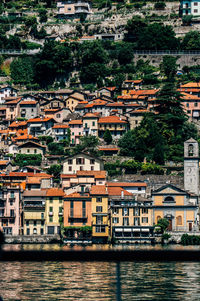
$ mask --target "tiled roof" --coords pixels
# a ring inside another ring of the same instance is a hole
[[[10,162],[7,160],[1,160],[0,163],[0,165],[6,165]]]
[[[65,196],[65,198],[70,198],[68,199],[75,198],[83,198],[81,199],[86,198],[90,198],[90,195],[87,193],[82,194],[77,192],[73,192],[75,193],[72,193],[68,195]]]
[[[6,107],[0,107],[0,111],[6,110]]]
[[[75,178],[78,176],[75,174],[61,174],[61,179],[70,178]]]
[[[50,188],[46,190],[46,196],[61,196],[61,197],[65,196],[65,194],[63,190],[64,189],[58,188]]]
[[[23,105],[35,105],[39,102],[35,101],[27,101],[25,100],[20,102],[20,106]]]
[[[108,191],[106,186],[104,185],[93,185],[90,191],[90,194],[93,195],[108,195]]]
[[[158,93],[159,89],[152,89],[150,90],[132,90],[130,91],[130,95],[154,95]]]
[[[115,91],[116,89],[115,85],[114,87],[104,87],[107,89],[111,91]]]
[[[98,116],[96,114],[92,113],[87,113],[82,117],[85,118],[98,118]]]
[[[0,174],[1,178],[2,176],[5,177],[29,177],[36,176],[36,174],[32,172],[10,172],[9,174],[3,173],[5,174]],[[44,173],[37,173],[37,177],[51,178],[52,176],[48,174]]]
[[[107,103],[106,106],[111,107],[124,107],[124,103],[122,102],[116,102],[114,103]]]
[[[116,116],[107,116],[109,117],[104,117],[100,118],[98,122],[99,124],[110,123],[128,123],[125,121],[120,119],[120,117]]]
[[[55,124],[53,127],[53,129],[60,129],[69,128],[69,125],[65,124]]]
[[[35,123],[46,122],[50,120],[53,120],[53,118],[49,117],[45,117],[43,118],[36,118],[30,119],[26,122],[29,123]]]
[[[46,191],[44,190],[25,190],[23,193],[23,197],[39,196],[44,197],[46,196]]]
[[[147,183],[143,182],[109,182],[106,184],[110,187],[146,187],[147,185]]]
[[[96,178],[106,178],[106,171],[77,171],[77,176],[94,176]]]
[[[27,124],[27,122],[26,121],[22,121],[18,122],[15,121],[13,122],[9,125],[9,129],[10,128],[14,127],[13,128],[24,126],[28,125]]]
[[[69,121],[69,125],[75,125],[73,124],[81,125],[82,124],[82,120],[80,119],[78,120],[73,120]]]
[[[47,113],[47,112],[54,113],[60,111],[62,109],[57,108],[59,109],[44,109],[44,112]]]
[[[144,80],[141,79],[139,80],[126,80],[123,82],[127,83],[131,83],[138,84],[142,82]]]
[[[38,138],[31,135],[30,135],[24,134],[26,135],[21,135],[13,139],[18,141],[21,140],[31,140],[29,139],[40,140]]]
[[[40,184],[41,182],[42,177],[40,177],[34,176],[36,177],[32,176],[34,177],[28,177],[27,182],[27,184]]]
[[[190,82],[186,84],[180,86],[180,88],[200,88],[200,81],[199,83],[195,82]]]
[[[13,100],[6,102],[6,105],[18,104],[20,101],[22,97],[18,97],[20,98],[17,98]]]
[[[119,151],[119,148],[117,147],[99,147],[99,150],[102,151]]]
[[[133,194],[125,190],[121,187],[108,187],[108,191],[109,195],[114,196],[121,196],[122,194],[123,191],[124,196],[133,196]]]
[[[181,98],[187,100],[200,100],[200,96],[199,98],[197,95],[190,94],[183,92],[181,94]]]

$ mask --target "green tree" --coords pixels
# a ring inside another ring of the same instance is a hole
[[[199,31],[191,31],[187,33],[186,33],[183,39],[181,46],[182,49],[187,50],[199,50],[200,46],[200,35]]]
[[[42,23],[46,23],[48,18],[47,17],[47,13],[46,9],[42,8],[39,10],[39,16],[41,24]]]
[[[65,151],[64,153],[64,147],[61,145],[63,144],[52,142],[48,144],[48,149],[50,154],[53,155],[64,155]]]
[[[109,130],[110,129],[107,129],[104,134],[103,137],[104,141],[108,144],[112,143],[112,136]]]
[[[88,135],[89,136],[84,136],[80,138],[80,144],[75,147],[74,149],[74,153],[78,153],[82,151],[83,152],[88,152],[92,155],[98,154],[97,149],[97,148],[99,144],[99,140],[96,136]]]
[[[155,162],[156,163],[160,165],[163,165],[165,162],[165,155],[164,146],[161,140],[160,142],[156,144],[154,150],[153,155],[153,159]]]
[[[34,60],[30,57],[24,57],[20,58],[13,60],[10,66],[11,73],[11,77],[15,84],[24,84],[26,85],[32,83],[34,80],[35,73]]]
[[[54,177],[54,178],[58,179],[60,176],[60,174],[62,170],[62,166],[58,164],[53,164],[55,165],[52,165],[47,169],[47,173],[53,175]]]
[[[160,218],[158,221],[156,226],[154,227],[160,227],[161,228],[161,232],[164,233],[169,225],[169,223],[168,219],[164,218]]]
[[[167,78],[168,81],[174,81],[175,76],[177,71],[177,68],[178,66],[176,62],[177,60],[177,58],[172,56],[164,56],[163,59],[162,63],[160,64],[160,68],[161,72],[163,72]]]

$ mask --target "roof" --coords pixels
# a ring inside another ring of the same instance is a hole
[[[200,82],[190,82],[186,84],[180,86],[180,88],[200,88]]]
[[[46,191],[42,190],[25,190],[23,193],[23,197],[37,196],[41,196],[42,197],[46,196]]]
[[[133,194],[125,190],[121,187],[108,187],[108,192],[110,196],[121,196],[122,194],[123,191],[124,196],[133,196]]]
[[[76,125],[82,125],[82,120],[80,119],[76,119],[78,120],[74,120],[68,121],[70,122],[67,124],[72,125],[78,124]]]
[[[21,121],[17,122],[19,121],[16,121],[12,122],[9,126],[9,128],[16,127],[26,126],[27,124],[27,122],[25,121]]]
[[[106,186],[104,185],[93,185],[90,191],[90,194],[93,195],[108,195],[108,191]]]
[[[56,124],[51,128],[56,129],[60,129],[69,128],[69,125],[65,124]]]
[[[190,100],[200,100],[200,96],[199,98],[197,95],[190,94],[183,92],[181,92],[181,99]]]
[[[143,182],[109,182],[107,183],[109,187],[146,187],[147,185],[147,183]]]
[[[87,193],[82,194],[77,192],[73,193],[72,193],[68,195],[65,195],[65,198],[70,198],[68,199],[75,198],[82,198],[80,199],[86,198],[90,198],[90,195]]]
[[[33,141],[28,141],[24,143],[23,143],[18,146],[19,148],[23,147],[27,144],[31,144],[35,146],[41,147],[42,148],[46,148],[46,147],[40,144]]]
[[[60,178],[61,176],[61,179],[70,178],[75,178],[78,176],[75,174],[61,174]]]
[[[92,113],[87,113],[82,117],[85,118],[98,118],[98,116],[96,114]]]
[[[1,160],[0,163],[0,165],[6,165],[11,161],[5,160]]]
[[[40,140],[38,138],[31,135],[23,134],[25,135],[21,135],[13,139],[18,140],[30,140],[28,139]]]
[[[32,100],[34,101],[27,101],[25,100],[20,102],[20,106],[23,105],[35,105],[39,102]]]
[[[103,151],[119,151],[120,148],[116,147],[102,147],[104,146],[98,148],[100,149],[98,150]]]
[[[17,98],[13,100],[6,102],[6,105],[18,104],[20,101],[22,97],[18,97],[20,98]]]
[[[141,79],[139,80],[126,80],[123,82],[127,83],[131,83],[138,84],[142,82],[144,80]]]
[[[103,117],[99,119],[98,123],[104,124],[105,123],[127,123],[127,121],[121,120],[120,117],[116,116],[106,116],[108,117]]]
[[[5,174],[1,173],[0,176],[7,177],[30,177],[34,176],[35,178],[36,174],[33,172],[10,172],[9,174],[3,173]],[[48,174],[44,173],[37,173],[37,177],[52,178],[52,176]]]
[[[64,189],[58,188],[50,188],[46,190],[46,196],[51,196],[49,197],[53,196],[51,197],[55,196],[59,196],[61,197],[65,196],[65,194],[63,190]]]
[[[50,120],[56,121],[51,117],[46,117],[44,118],[36,118],[30,119],[26,122],[29,123],[35,123],[44,122],[48,122]]]
[[[106,171],[77,171],[77,176],[94,176],[96,178],[106,178]]]
[[[124,107],[124,103],[122,102],[116,102],[114,103],[107,103],[106,106],[113,107]]]
[[[152,89],[150,90],[132,90],[130,91],[130,95],[154,95],[158,93],[159,89]]]

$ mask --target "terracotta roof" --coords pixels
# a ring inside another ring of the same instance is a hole
[[[87,113],[82,117],[85,118],[98,118],[98,116],[96,114],[92,113]]]
[[[41,182],[42,177],[38,177],[37,176],[33,177],[28,177],[27,182],[27,184],[40,184]]]
[[[200,88],[200,81],[199,83],[195,82],[190,82],[186,84],[180,86],[180,88]]]
[[[35,196],[39,196],[43,197],[46,196],[46,191],[44,190],[26,190],[23,192],[23,196],[26,197]]]
[[[29,140],[33,139],[36,140],[40,140],[38,138],[31,135],[23,134],[25,135],[21,135],[13,139],[16,140]]]
[[[19,98],[6,102],[6,105],[18,104],[20,101],[22,97],[19,97]]]
[[[78,120],[73,120],[69,121],[68,125],[69,124],[70,125],[79,124],[77,125],[81,124],[80,125],[82,124],[82,120],[80,119]]]
[[[60,129],[69,128],[69,125],[65,124],[56,124],[51,128],[56,129]]]
[[[58,188],[50,188],[46,190],[46,196],[61,196],[61,197],[65,196],[65,194],[63,190],[64,189]]]
[[[46,148],[46,146],[40,144],[33,141],[27,141],[23,143],[18,146],[19,148],[24,146],[25,145],[29,143],[34,144],[34,145],[39,147]]]
[[[5,160],[1,160],[0,163],[0,165],[6,165],[11,161]]]
[[[77,176],[94,176],[96,178],[106,178],[106,171],[77,171]]]
[[[68,178],[75,178],[78,176],[75,174],[61,174],[60,178],[61,176],[61,179]]]
[[[9,177],[29,177],[36,176],[36,174],[32,172],[10,172],[9,174],[3,173],[5,174],[0,174],[0,176]],[[48,174],[44,173],[37,173],[37,177],[51,178],[52,176]]]
[[[117,90],[116,89],[115,85],[114,87],[104,87],[107,89],[111,91]]]
[[[190,94],[183,92],[181,94],[181,98],[187,100],[200,100],[200,96],[199,98],[197,95]]]
[[[132,95],[154,95],[158,93],[159,89],[153,89],[149,90],[132,90],[129,92],[131,96]]]
[[[9,128],[15,127],[15,128],[23,126],[26,126],[27,124],[27,122],[25,121],[18,121],[20,122],[15,121],[13,122],[9,125]]]
[[[25,101],[21,101],[20,104],[21,105],[33,105],[31,104],[35,105],[39,102],[35,101],[29,101],[23,100]]]
[[[128,123],[125,121],[120,119],[120,117],[116,116],[109,116],[107,117],[103,117],[99,119],[98,123],[104,124],[105,123]]]
[[[0,111],[5,110],[6,110],[6,107],[0,107]]]
[[[65,195],[65,198],[90,198],[90,195],[87,193],[81,194],[77,192],[67,195]]]
[[[108,195],[108,191],[106,186],[104,185],[93,185],[90,191],[90,194],[93,195]]]
[[[124,103],[122,102],[117,102],[115,103],[107,103],[106,106],[113,107],[124,107]]]
[[[133,83],[138,84],[142,82],[144,80],[141,79],[139,80],[126,80],[123,82],[128,83]]]
[[[46,122],[53,119],[54,118],[48,117],[44,117],[43,119],[41,118],[36,118],[30,119],[26,122],[29,123],[33,123]]]
[[[99,150],[102,151],[119,151],[119,148],[117,147],[99,147]]]
[[[143,182],[109,182],[106,184],[110,187],[147,187],[147,183]]]
[[[53,113],[57,112],[61,110],[60,108],[56,109],[44,109],[45,114],[47,112]]]
[[[140,109],[132,111],[131,110],[131,114],[145,113],[150,111],[146,109],[145,109]],[[130,112],[130,111],[129,110],[129,112]]]
[[[124,196],[133,196],[133,194],[125,190],[121,187],[108,187],[108,191],[109,195],[114,196],[121,196],[122,192],[124,193]]]
[[[198,88],[194,89],[196,88],[181,88],[177,89],[177,91],[182,92],[182,91],[189,92],[196,92],[196,93],[200,92],[200,87]]]

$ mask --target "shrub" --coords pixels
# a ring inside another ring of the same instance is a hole
[[[42,155],[40,154],[17,154],[14,162],[15,164],[20,166],[21,167],[28,165],[35,166],[40,166],[42,161]]]
[[[155,9],[157,10],[161,10],[165,9],[166,5],[165,2],[156,2],[154,6]]]

